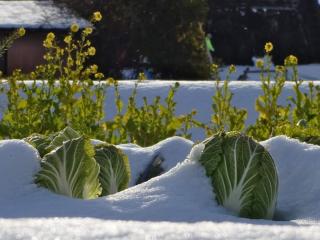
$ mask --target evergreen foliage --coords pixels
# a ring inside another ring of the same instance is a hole
[[[97,27],[97,33],[95,37],[95,43],[98,54],[95,60],[103,69],[108,68],[113,75],[125,67],[141,68],[146,67],[150,67],[160,74],[162,78],[188,79],[207,79],[209,76],[209,64],[206,53],[204,42],[204,34],[202,27],[206,20],[207,8],[207,0],[179,0],[175,1],[165,0],[154,1],[148,0],[110,0],[106,2],[101,0],[81,1],[83,0],[55,0],[56,2],[63,3],[79,12],[83,17],[89,17],[92,12],[99,10],[104,17],[101,24]],[[142,60],[147,58],[149,63]]]

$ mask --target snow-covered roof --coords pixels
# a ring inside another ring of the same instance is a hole
[[[83,28],[91,24],[88,21],[75,15],[71,10],[64,7],[58,6],[51,1],[0,1],[0,28],[17,28],[22,27],[30,29],[65,29],[69,28],[71,24],[76,23],[82,28]]]

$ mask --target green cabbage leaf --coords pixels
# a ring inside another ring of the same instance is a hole
[[[41,170],[35,175],[35,183],[52,191],[52,192],[70,197],[84,199],[93,199],[98,197],[101,193],[101,189],[98,177],[101,169],[94,158],[94,149],[89,140],[83,137],[80,137],[66,141],[61,144],[61,146],[56,148],[44,156],[41,165]]]
[[[278,192],[278,176],[275,164],[271,156],[265,148],[251,138],[237,132],[231,132],[229,133],[220,133],[206,140],[200,144],[201,153],[199,157],[199,161],[204,167],[206,171],[206,175],[210,177],[216,197],[218,203],[235,214],[241,217],[257,219],[273,219],[275,210]]]
[[[95,158],[100,166],[100,171],[99,178],[102,188],[102,196],[113,194],[123,190],[127,188],[130,180],[130,168],[128,159],[126,155],[120,150],[114,146],[106,144],[102,144],[95,147]]]
[[[43,157],[48,152],[47,148],[50,143],[52,140],[46,136],[38,134],[33,134],[23,140],[30,144],[35,148],[38,150],[40,156]]]
[[[50,151],[56,148],[61,146],[65,141],[69,141],[69,140],[81,137],[81,135],[76,131],[70,127],[67,127],[61,131],[57,133],[56,134],[56,135],[47,147],[47,150]]]

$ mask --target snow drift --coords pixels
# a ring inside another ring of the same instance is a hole
[[[168,139],[154,146],[146,148],[128,144],[119,146],[128,156],[132,166],[133,178],[137,177],[153,155],[161,153],[164,159],[166,173],[147,182],[110,196],[92,200],[82,200],[68,198],[54,194],[33,184],[33,177],[39,168],[39,157],[35,149],[25,142],[16,140],[6,141],[0,141],[0,206],[0,239],[80,239],[139,239],[143,238],[178,239],[320,239],[320,226],[318,222],[320,209],[320,182],[320,147],[301,143],[299,141],[280,136],[261,143],[270,151],[278,169],[280,182],[278,203],[276,213],[276,221],[242,219],[235,216],[216,204],[215,199],[210,182],[200,164],[187,158],[192,146],[191,141],[176,137]]]

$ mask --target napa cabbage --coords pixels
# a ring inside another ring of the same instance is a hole
[[[38,186],[46,188],[55,193],[75,198],[88,199],[93,199],[98,197],[116,193],[127,188],[130,178],[130,168],[127,156],[119,149],[115,146],[106,143],[96,146],[91,143],[91,141],[70,127],[67,127],[61,131],[48,136],[34,134],[25,139],[25,140],[36,148],[42,158],[41,165],[41,170],[35,175],[35,182]]]
[[[66,141],[59,147],[46,154],[41,162],[41,170],[35,175],[35,182],[40,186],[48,189],[55,193],[75,198],[88,199],[92,199],[96,198],[100,195],[101,191],[100,183],[98,179],[100,168],[94,158],[94,149],[89,140],[83,137],[72,139],[73,140]]]
[[[278,190],[278,178],[276,166],[271,156],[265,148],[251,138],[237,132],[231,132],[229,133],[219,133],[201,143],[195,148],[201,150],[199,157],[199,161],[204,167],[207,175],[211,180],[216,199],[218,203],[238,216],[243,217],[257,219],[272,219],[274,215],[277,200]],[[192,154],[197,155],[195,149]]]
[[[95,147],[95,158],[100,166],[100,171],[99,178],[102,188],[102,196],[113,194],[123,190],[127,188],[130,180],[130,168],[128,159],[126,155],[119,149],[112,145],[107,144],[103,144]]]

